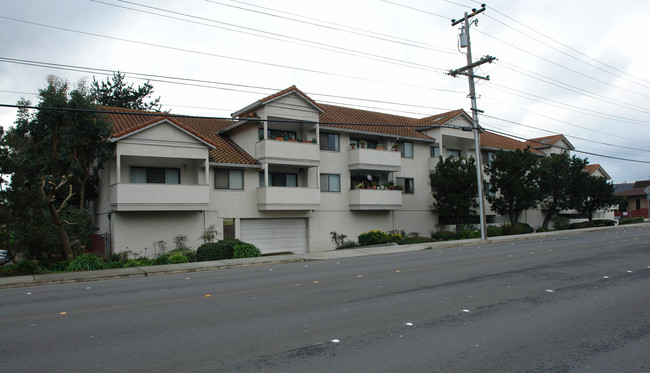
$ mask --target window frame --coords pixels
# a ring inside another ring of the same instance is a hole
[[[132,184],[156,184],[177,185],[181,185],[181,175],[180,168],[162,167],[151,167],[135,166],[131,166],[130,169],[129,182]],[[145,182],[134,182],[134,176],[133,172],[136,169],[144,170],[145,174]],[[172,172],[176,173],[178,182],[172,183],[166,182],[169,180],[168,176],[168,172]],[[161,175],[162,176],[162,181],[153,181],[158,180]],[[162,175],[156,174],[162,171]]]
[[[402,194],[410,194],[415,195],[414,178],[402,177],[397,177],[395,181],[396,184],[401,185],[402,185]],[[407,188],[407,182],[410,181],[411,187],[411,189]]]
[[[219,190],[244,190],[245,186],[244,179],[244,173],[242,169],[215,169],[214,176],[214,189]],[[217,182],[218,176],[218,172],[227,172],[227,181],[228,187],[219,187]],[[238,172],[241,176],[241,188],[232,187],[234,186],[231,182],[231,176],[233,172]]]
[[[341,175],[339,174],[321,173],[320,176],[320,191],[323,192],[336,193],[340,193],[341,191]],[[338,178],[338,190],[333,190],[329,187],[332,181],[331,177],[334,176]],[[326,182],[323,182],[323,177],[326,177]],[[326,184],[327,188],[325,190],[324,187]]]
[[[334,133],[324,132],[320,132],[319,137],[319,149],[322,151],[327,151],[340,152],[340,134]],[[330,136],[335,139],[335,146],[331,146]]]
[[[412,142],[398,142],[401,155],[402,158],[414,158],[414,143]],[[410,147],[410,155],[407,155],[407,143]]]

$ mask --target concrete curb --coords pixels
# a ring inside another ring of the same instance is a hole
[[[0,277],[0,289],[94,281],[113,279],[143,277],[183,273],[229,269],[247,267],[321,260],[339,259],[374,255],[391,254],[434,249],[439,249],[514,241],[529,240],[552,237],[574,235],[588,232],[608,230],[627,229],[639,227],[647,228],[650,223],[640,223],[621,226],[589,228],[518,235],[493,237],[484,242],[479,239],[473,239],[424,243],[407,245],[390,245],[365,247],[327,251],[313,253],[270,256],[251,258],[175,264],[155,266],[112,269],[82,272],[70,272],[24,276]]]

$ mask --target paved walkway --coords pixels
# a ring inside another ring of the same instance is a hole
[[[280,264],[298,262],[335,259],[407,252],[431,249],[439,249],[480,244],[481,239],[469,239],[467,240],[434,242],[406,245],[389,245],[362,247],[350,249],[325,251],[312,253],[269,256],[250,258],[163,265],[78,272],[73,272],[7,277],[0,277],[0,289],[7,288],[104,280],[112,279],[142,277],[191,272],[228,269],[264,265]],[[488,238],[485,244],[489,244],[499,242],[538,239],[546,237],[565,236],[594,231],[624,229],[628,229],[636,227],[649,227],[647,223],[620,226],[591,228],[496,237]]]

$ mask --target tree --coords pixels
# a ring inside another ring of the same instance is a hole
[[[112,81],[107,78],[106,82],[99,82],[93,78],[91,88],[92,94],[97,105],[152,111],[160,111],[161,107],[160,103],[160,97],[148,102],[144,102],[153,94],[153,87],[148,81],[142,86],[134,88],[133,84],[129,85],[124,81],[125,75],[118,72],[113,74]]]
[[[70,92],[68,83],[54,76],[49,76],[47,88],[39,90],[39,109],[34,113],[23,107],[19,111],[15,127],[9,131],[7,141],[12,168],[11,195],[14,210],[25,208],[26,214],[19,215],[26,219],[20,224],[24,228],[22,236],[26,240],[25,230],[34,224],[41,224],[43,213],[38,208],[44,206],[58,235],[65,257],[69,259],[73,257],[72,245],[68,231],[82,229],[79,235],[83,237],[72,241],[80,243],[90,234],[87,214],[84,210],[86,190],[91,187],[88,182],[89,177],[106,161],[109,155],[107,140],[111,133],[111,126],[104,117],[93,112],[92,96],[82,80],[75,89]],[[74,197],[78,202],[78,208],[74,209],[69,206]],[[22,106],[30,106],[29,101],[21,100],[18,104]],[[41,201],[38,205],[29,204],[36,199]]]
[[[543,228],[548,228],[549,223],[558,210],[576,208],[575,201],[579,194],[580,181],[584,174],[583,168],[588,164],[587,159],[582,159],[575,156],[570,157],[567,151],[557,154],[553,154],[540,160],[537,172],[540,195],[541,205],[546,211],[543,223]]]
[[[444,160],[441,156],[433,173],[430,174],[430,183],[434,200],[433,205],[439,216],[449,217],[456,226],[456,230],[458,233],[462,221],[474,214],[474,210],[478,205],[477,198],[478,194],[475,162],[474,158],[466,159],[462,157],[448,157]]]
[[[507,215],[512,225],[516,224],[519,216],[522,211],[534,206],[538,200],[539,192],[537,181],[537,156],[530,152],[529,147],[523,151],[519,149],[512,151],[499,150],[495,153],[495,157],[486,168],[486,173],[490,179],[492,195],[487,196],[488,201],[492,204],[492,209],[502,215]]]
[[[619,198],[613,195],[614,191],[614,186],[603,177],[584,174],[584,175],[588,175],[582,179],[582,197],[580,201],[577,205],[579,211],[587,215],[589,221],[592,221],[593,212],[602,208],[606,210],[613,205],[617,205],[621,202]]]

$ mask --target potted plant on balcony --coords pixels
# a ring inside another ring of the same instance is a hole
[[[317,141],[315,137],[313,138],[312,139],[312,143],[315,143],[313,144],[317,143]]]
[[[359,140],[359,144],[360,148],[366,148],[366,145],[367,141],[365,140]]]
[[[392,148],[393,151],[398,151],[399,149],[399,144],[397,143],[393,143]]]
[[[377,144],[376,149],[379,150],[384,150],[385,148],[385,144],[384,142],[380,140]]]
[[[298,138],[297,141],[297,142],[302,143],[303,142],[302,138]]]

